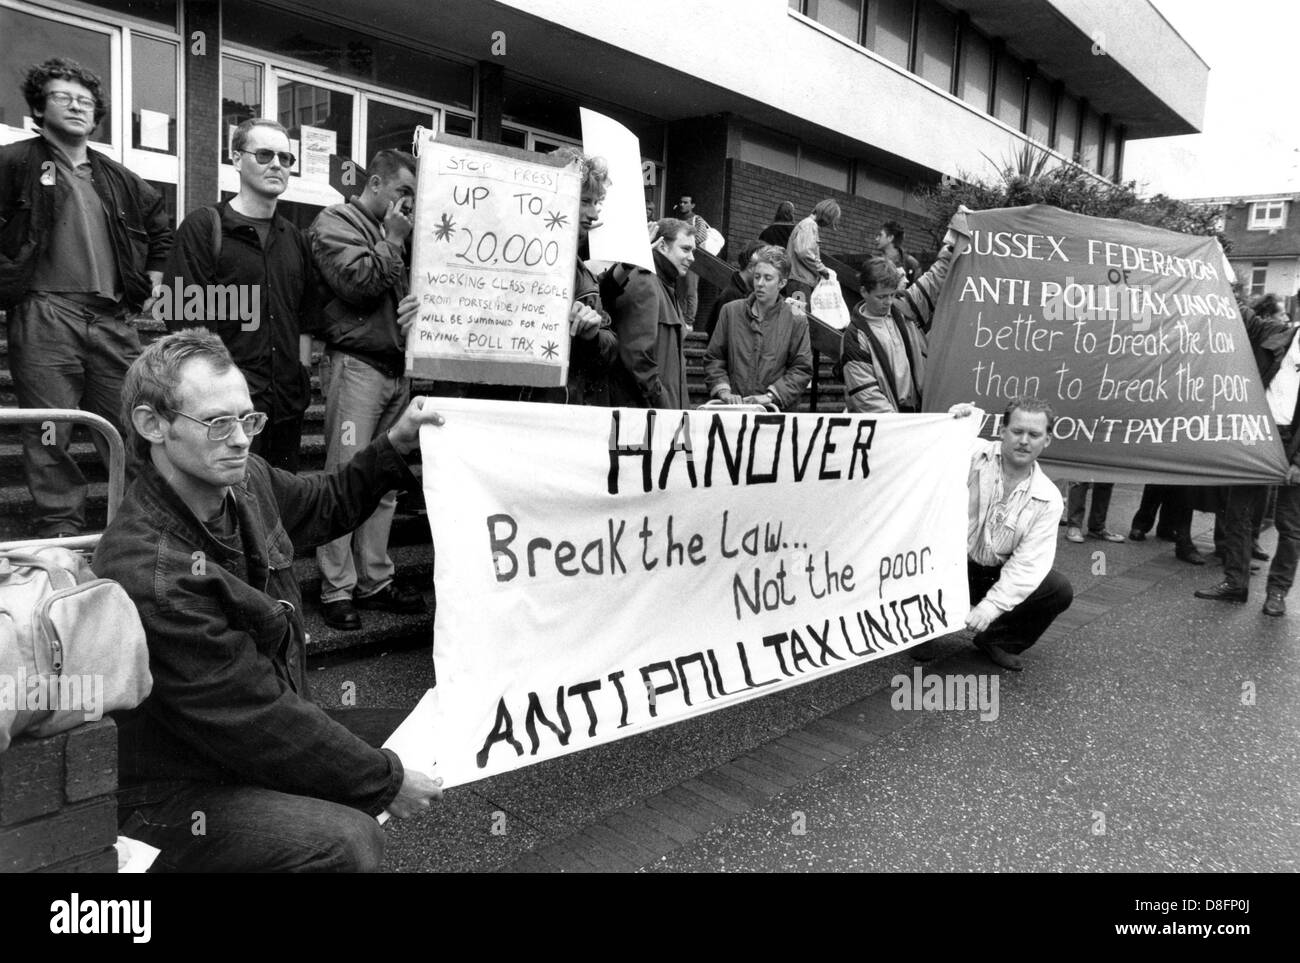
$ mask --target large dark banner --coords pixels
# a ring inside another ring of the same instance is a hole
[[[1226,272],[1226,262],[1217,241],[1123,221],[1090,217],[1040,205],[966,213],[965,236],[936,310],[924,394],[924,411],[942,411],[955,402],[972,401],[988,412],[980,434],[992,438],[1008,398],[1033,394],[1052,403],[1059,416],[1052,443],[1041,459],[1062,479],[1214,484],[1281,481],[1286,473],[1284,455]]]

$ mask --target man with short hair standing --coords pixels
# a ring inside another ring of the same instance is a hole
[[[132,172],[87,146],[91,136],[109,109],[98,77],[69,59],[53,58],[27,71],[22,91],[41,135],[0,148],[0,307],[7,308],[10,367],[20,408],[81,408],[102,416],[121,431],[118,408],[123,376],[142,347],[129,316],[149,308],[173,239],[161,194]],[[68,450],[72,426],[59,422],[50,434],[42,424],[22,428],[24,466],[35,507],[35,534],[39,537],[77,535],[84,529],[87,483]],[[92,434],[96,447],[107,462],[107,447],[97,432]]]
[[[667,217],[659,222],[658,235],[652,247],[655,272],[637,266],[626,273],[621,265],[606,271],[601,290],[602,301],[609,312],[617,339],[618,357],[611,371],[610,392],[612,405],[641,408],[682,409],[689,403],[683,336],[683,323],[675,287],[694,261],[695,236],[686,222]]]
[[[165,320],[170,331],[203,324],[216,330],[247,379],[255,407],[270,417],[266,430],[255,439],[252,450],[277,467],[297,472],[304,414],[310,402],[310,371],[299,360],[299,337],[314,328],[323,293],[306,236],[276,212],[278,197],[286,191],[294,161],[286,128],[270,119],[249,119],[239,125],[232,138],[232,161],[240,180],[240,192],[230,200],[188,215],[177,231],[177,242],[166,268],[166,281],[210,291],[217,289],[237,293],[238,303],[253,308],[246,315],[228,310],[232,298],[226,298],[223,318],[183,318],[175,307]]]
[[[1038,399],[1021,397],[1007,403],[999,441],[976,441],[972,451],[968,481],[968,578],[971,606],[966,625],[976,633],[972,643],[998,666],[1015,672],[1023,669],[1019,654],[1033,645],[1072,601],[1074,591],[1066,578],[1053,568],[1058,522],[1063,507],[1060,493],[1036,461],[1050,443],[1055,415],[1050,405]],[[971,406],[954,406],[954,414],[970,416]]]
[[[398,305],[409,289],[408,242],[416,180],[415,157],[403,151],[382,150],[371,159],[362,193],[321,212],[307,231],[315,262],[332,295],[325,307],[321,336],[327,345],[320,368],[325,410],[326,471],[331,471],[344,464],[397,421],[409,400],[409,381],[405,376],[405,334],[412,318],[399,321]],[[391,490],[383,495],[374,513],[353,532],[318,548],[323,619],[332,627],[348,632],[362,627],[356,607],[418,614],[426,609],[420,594],[397,587],[388,542],[397,496]]]
[[[688,224],[694,234],[695,248],[703,249],[710,227],[703,217],[695,213],[695,204],[692,194],[682,194],[678,202],[679,219]],[[683,322],[689,327],[694,327],[698,308],[698,275],[689,270],[681,279],[682,302],[681,309]]]

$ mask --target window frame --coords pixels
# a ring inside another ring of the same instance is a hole
[[[1286,228],[1288,214],[1288,201],[1284,198],[1270,198],[1250,202],[1247,229],[1251,231],[1268,231]],[[1275,207],[1279,210],[1276,218],[1265,218],[1261,216],[1261,209],[1270,209]]]
[[[184,195],[184,166],[179,158],[185,149],[183,38],[180,32],[157,23],[133,17],[119,22],[108,20],[112,12],[51,0],[37,4],[20,0],[0,0],[0,7],[68,26],[107,36],[110,44],[110,70],[105,79],[110,105],[107,123],[115,143],[91,140],[89,146],[127,168],[145,180],[162,182],[174,186],[179,204]],[[175,49],[177,148],[175,154],[134,148],[132,140],[132,117],[135,100],[132,40],[137,35],[168,44]],[[33,131],[0,123],[0,145],[29,138]],[[178,219],[184,212],[177,210]]]

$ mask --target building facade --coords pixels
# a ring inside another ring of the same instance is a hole
[[[1300,289],[1300,210],[1297,206],[1300,194],[1292,193],[1267,194],[1189,199],[1188,203],[1222,208],[1220,229],[1228,242],[1228,259],[1246,294],[1253,299],[1270,292],[1286,303],[1288,312],[1293,312]]]
[[[300,158],[281,208],[301,225],[340,196],[328,183],[330,153],[365,163],[378,148],[409,146],[417,126],[541,151],[580,141],[579,104],[618,118],[640,136],[647,200],[666,215],[680,194],[693,194],[698,212],[724,232],[732,251],[770,223],[777,201],[791,200],[801,218],[824,196],[838,199],[846,215],[840,232],[826,241],[831,252],[866,252],[884,219],[900,220],[908,230],[907,248],[923,254],[936,246],[912,190],[946,175],[988,174],[1029,143],[1107,179],[1121,176],[1126,140],[1198,131],[1203,117],[1208,68],[1146,0],[662,0],[652,4],[558,0],[332,0],[318,5],[289,0],[0,0],[0,143],[30,135],[31,123],[18,86],[24,67],[52,55],[72,56],[108,80],[113,107],[95,136],[96,146],[162,188],[174,215],[217,200],[237,186],[228,151],[229,132],[246,117],[271,116],[289,128]]]

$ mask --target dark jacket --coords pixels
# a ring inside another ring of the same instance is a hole
[[[752,286],[742,273],[738,270],[733,272],[726,288],[722,290],[712,307],[706,325],[706,334],[712,337],[716,327],[722,309],[726,304],[747,298],[752,292]]]
[[[846,394],[846,409],[853,412],[898,412],[902,404],[898,374],[892,366],[889,354],[872,329],[861,304],[852,312],[850,325],[843,331],[839,367]],[[890,308],[889,321],[896,326],[905,349],[916,402],[915,410],[920,410],[926,374],[925,363],[928,352],[928,337],[935,308],[950,265],[952,249],[945,245],[929,271],[903,293],[895,297]]]
[[[770,392],[779,408],[790,409],[796,405],[812,377],[812,359],[807,319],[801,316],[796,317],[787,303],[778,300],[776,310],[765,319],[760,317],[755,299],[752,295],[743,301],[733,301],[724,308],[705,355],[707,386],[712,397],[726,387],[743,397]]]
[[[591,339],[576,338],[571,341],[569,374],[567,379],[568,403],[607,406],[611,403],[611,369],[618,357],[618,341],[612,328],[610,316],[604,308],[600,293],[598,280],[580,256],[576,264],[574,299],[591,308],[601,315],[601,325]]]
[[[119,715],[119,771],[125,802],[145,802],[179,780],[253,785],[330,800],[377,815],[395,798],[403,779],[402,765],[394,753],[372,748],[329,717],[311,701],[307,683],[301,597],[293,568],[294,548],[317,546],[351,530],[372,513],[384,491],[413,484],[413,477],[384,434],[334,473],[297,477],[250,455],[247,477],[233,491],[243,552],[233,552],[214,540],[149,460],[145,462],[96,550],[92,566],[97,575],[119,581],[136,604],[146,632],[154,687],[141,707]]]
[[[1300,328],[1293,328],[1284,322],[1261,318],[1252,313],[1242,316],[1265,392],[1277,374],[1294,338],[1300,333]],[[1289,464],[1300,466],[1300,430],[1294,430],[1300,426],[1294,419],[1291,424],[1292,433],[1285,446],[1285,453]],[[1296,408],[1300,411],[1300,397]]]
[[[45,138],[40,136],[0,147],[0,308],[16,303],[25,296],[37,262],[46,249],[54,223],[71,188],[49,175],[54,169],[54,155]],[[115,253],[126,307],[135,313],[151,295],[152,285],[147,271],[162,271],[172,248],[173,237],[161,194],[133,172],[93,149],[87,151],[95,188],[105,206],[112,247]]]
[[[794,222],[778,222],[769,225],[758,235],[758,239],[767,244],[777,246],[785,249],[788,244],[789,238],[795,226]]]
[[[324,309],[319,336],[333,349],[354,356],[392,378],[403,376],[405,368],[405,339],[400,335],[397,306],[408,290],[408,269],[404,244],[395,244],[385,239],[380,226],[353,197],[350,203],[330,206],[319,213],[307,233],[316,266],[331,292]]]
[[[172,317],[165,319],[169,331],[202,325],[215,330],[246,377],[255,408],[269,414],[274,422],[302,415],[310,402],[310,372],[299,360],[299,334],[315,332],[325,292],[306,238],[297,228],[277,214],[272,223],[267,247],[264,251],[255,228],[232,220],[228,201],[216,206],[221,218],[222,243],[219,263],[214,263],[212,207],[191,212],[176,231],[176,243],[165,269],[164,284],[173,285],[178,277],[182,285],[217,285],[258,286],[260,308],[255,327],[236,316],[190,318]]]
[[[617,266],[607,273],[601,293],[612,319],[613,329],[618,341],[618,359],[611,374],[611,403],[616,406],[647,408],[681,409],[689,403],[683,347],[683,322],[675,291],[678,275],[677,269],[656,249],[653,254],[657,270],[653,273],[642,268],[632,268],[623,287],[614,280],[614,272],[621,272],[624,266]]]

